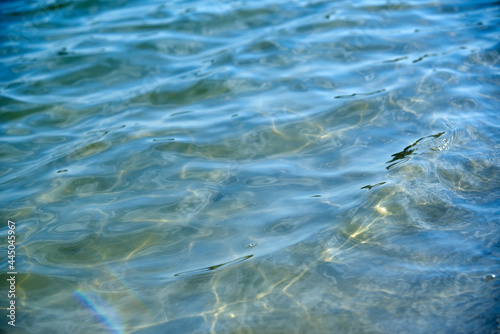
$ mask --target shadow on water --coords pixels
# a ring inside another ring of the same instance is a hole
[[[438,142],[432,139],[437,139],[446,133],[441,131],[440,133],[433,135],[427,136],[419,139],[412,144],[406,147],[403,151],[396,153],[392,155],[393,159],[387,162],[389,165],[385,168],[389,170],[391,168],[399,165],[410,160],[411,155],[422,154],[426,153],[425,150],[436,151],[440,151],[446,148],[448,145],[447,141],[442,140]]]
[[[253,257],[253,255],[249,255],[234,260],[229,262],[204,268],[187,271],[175,274],[174,276],[177,277],[182,277],[198,275],[207,274],[217,270],[222,269],[235,264],[241,263],[248,260]]]

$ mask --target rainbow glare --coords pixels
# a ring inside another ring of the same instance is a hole
[[[108,303],[97,294],[89,291],[81,291],[77,289],[74,292],[75,297],[84,303],[88,307],[93,310],[106,325],[111,332],[118,334],[124,334],[123,329],[122,322],[120,317]]]

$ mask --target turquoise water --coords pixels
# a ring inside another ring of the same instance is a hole
[[[500,5],[494,1],[232,1],[134,1],[1,1],[0,161],[1,331],[11,333],[493,333],[500,331],[500,68]],[[15,221],[16,328],[8,324],[8,220]]]

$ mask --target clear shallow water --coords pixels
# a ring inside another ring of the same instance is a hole
[[[499,6],[493,1],[361,1],[357,2],[283,1],[102,1],[1,2],[0,164],[2,234],[2,312],[7,305],[7,218],[16,222],[17,307],[15,331],[3,319],[0,328],[15,333],[491,333],[499,330],[500,298],[500,258],[499,51]]]

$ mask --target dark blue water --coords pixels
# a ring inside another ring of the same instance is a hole
[[[500,6],[496,1],[200,1],[92,1],[1,1],[0,5],[0,155],[1,333],[497,333],[500,329],[500,67]],[[15,222],[15,298],[9,297],[8,220]],[[15,328],[9,324],[7,307],[15,300]]]

